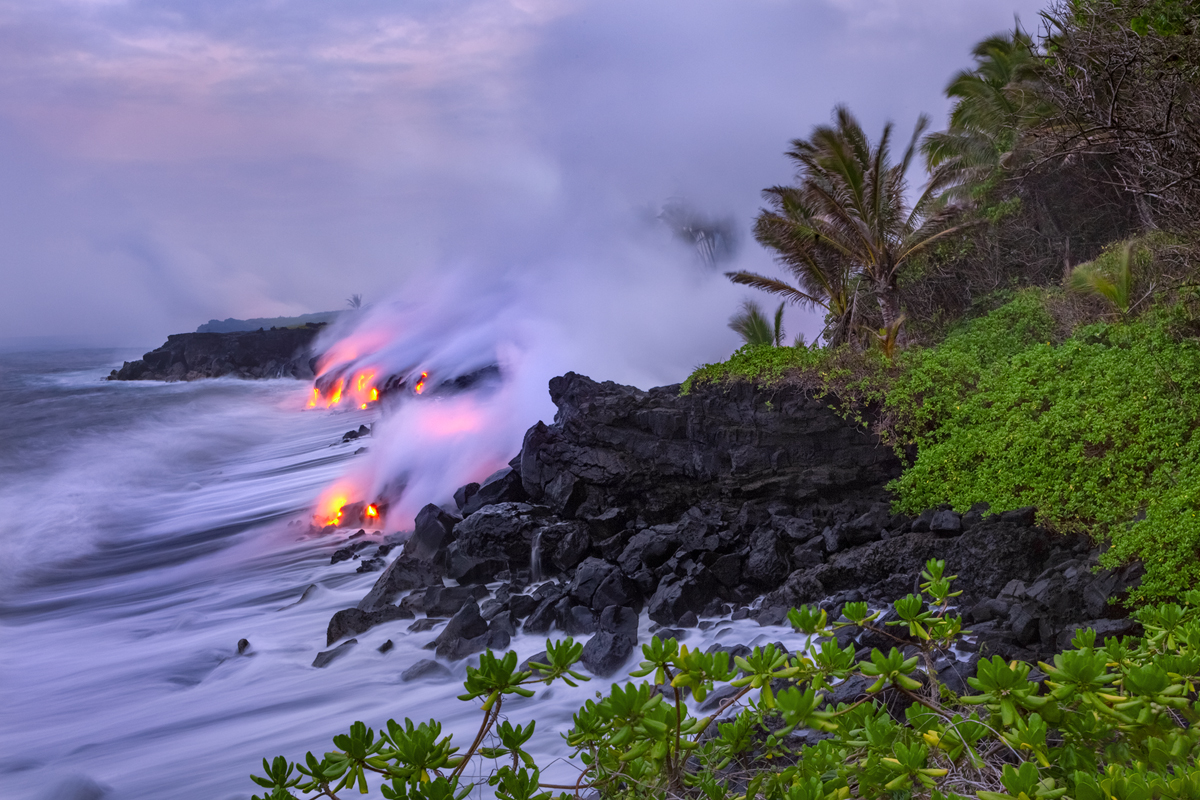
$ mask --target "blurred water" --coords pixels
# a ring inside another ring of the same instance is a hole
[[[360,719],[377,728],[389,718],[439,719],[458,737],[469,739],[480,713],[457,699],[466,662],[450,665],[454,678],[403,684],[399,673],[430,653],[422,648],[437,632],[409,634],[407,620],[385,624],[359,636],[357,647],[325,669],[311,667],[332,612],[356,604],[378,575],[354,573],[356,561],[330,565],[329,555],[346,537],[308,537],[300,524],[320,491],[345,471],[359,442],[340,444],[341,433],[371,420],[372,412],[302,411],[310,387],[294,381],[203,381],[189,384],[107,383],[100,379],[130,353],[81,351],[49,354],[0,354],[0,658],[0,798],[248,798],[255,788],[246,776],[267,756],[325,752],[332,736]],[[575,709],[599,687],[596,680],[573,691],[563,685],[507,707],[513,721],[538,720],[537,748],[553,779],[575,781],[562,739]],[[782,629],[763,629],[745,621],[691,634],[701,646],[715,641],[796,640]],[[543,638],[517,636],[512,645],[524,658],[544,648]],[[250,655],[237,656],[235,644],[243,637],[251,642]],[[385,655],[376,650],[388,638],[397,646]]]

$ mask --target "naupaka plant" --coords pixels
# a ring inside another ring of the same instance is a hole
[[[583,646],[571,640],[548,642],[545,661],[519,670],[517,655],[485,653],[468,671],[461,700],[479,704],[480,728],[463,751],[437,722],[388,721],[378,733],[357,721],[321,759],[309,752],[301,764],[279,757],[263,763],[265,775],[252,777],[271,800],[368,794],[373,780],[387,800],[460,800],[489,793],[502,800],[552,800],[556,797],[683,798],[706,800],[845,800],[854,797],[886,800],[978,798],[982,800],[1200,800],[1200,701],[1200,591],[1136,612],[1146,636],[1099,641],[1094,630],[1078,630],[1070,649],[1039,665],[985,656],[961,697],[939,683],[937,669],[973,645],[952,605],[958,595],[942,561],[931,560],[925,565],[918,593],[896,600],[887,611],[849,602],[832,621],[828,610],[812,605],[791,610],[789,621],[804,643],[795,653],[775,642],[733,657],[721,648],[704,653],[673,640],[656,638],[642,647],[642,659],[628,680],[583,703],[564,738],[578,770],[574,784],[548,784],[528,745],[537,732],[536,720],[509,720],[502,710],[507,697],[532,695],[535,686],[587,680],[575,667]],[[865,632],[892,641],[888,648],[859,648],[855,638]],[[466,782],[467,775],[487,775],[483,783]]]

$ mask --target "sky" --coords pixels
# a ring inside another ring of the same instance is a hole
[[[890,119],[906,134],[922,111],[942,125],[948,106],[941,92],[977,40],[1013,26],[1014,14],[1033,27],[1040,3],[1019,0],[349,0],[0,0],[0,343],[155,347],[170,333],[192,330],[210,318],[275,316],[336,309],[354,292],[372,299],[400,296],[445,274],[547,276],[565,306],[589,302],[571,289],[574,277],[611,273],[621,293],[651,295],[649,308],[673,303],[670,287],[642,279],[656,259],[696,260],[655,218],[666,203],[682,201],[705,215],[730,220],[742,241],[728,267],[772,271],[772,260],[749,236],[762,188],[792,179],[785,148],[846,102],[873,135]],[[737,343],[723,323],[747,291],[726,286],[695,312],[713,317],[711,351]],[[813,331],[813,320],[790,314],[793,329]],[[587,311],[622,317],[620,304]]]

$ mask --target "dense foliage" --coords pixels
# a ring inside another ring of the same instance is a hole
[[[463,800],[475,787],[463,779],[469,763],[501,800],[549,800],[556,789],[564,797],[594,792],[605,798],[697,797],[707,800],[844,800],[849,797],[1008,800],[1136,800],[1200,798],[1200,708],[1194,685],[1200,678],[1200,592],[1188,593],[1181,604],[1164,604],[1138,612],[1146,637],[1097,643],[1094,630],[1078,631],[1072,647],[1035,671],[1027,664],[983,657],[968,692],[959,697],[938,681],[936,667],[950,657],[966,632],[952,610],[952,581],[939,561],[927,563],[920,592],[895,601],[891,622],[862,603],[848,603],[832,625],[823,609],[793,609],[788,619],[810,644],[794,655],[772,644],[731,660],[723,650],[705,654],[657,637],[642,648],[643,659],[630,680],[580,707],[566,739],[580,770],[575,786],[547,786],[526,747],[536,723],[516,724],[500,714],[505,697],[532,694],[531,684],[582,678],[571,670],[580,645],[548,642],[548,662],[520,672],[515,652],[500,658],[489,651],[469,670],[462,701],[481,702],[482,726],[463,754],[438,723],[389,722],[378,734],[360,721],[334,740],[335,750],[294,765],[282,756],[263,764],[265,775],[252,777],[271,800],[301,796],[337,798],[340,790],[367,792],[373,775],[386,799]],[[849,632],[886,636],[896,645],[858,660]],[[859,682],[861,697],[851,702],[826,702],[846,682]],[[725,698],[713,714],[700,717],[693,707],[717,691]]]

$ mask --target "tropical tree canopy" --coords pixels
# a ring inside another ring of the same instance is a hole
[[[951,209],[940,195],[947,175],[937,171],[911,206],[906,200],[907,175],[928,120],[922,115],[899,161],[891,160],[892,124],[886,125],[878,142],[873,145],[847,107],[836,107],[833,124],[817,126],[809,138],[794,140],[787,156],[798,166],[795,186],[776,186],[763,191],[769,208],[761,210],[755,226],[756,240],[776,252],[777,260],[795,278],[795,284],[746,271],[726,273],[733,282],[759,288],[801,305],[824,308],[829,318],[823,337],[831,346],[856,339],[862,311],[857,301],[861,292],[874,297],[884,330],[898,328],[901,315],[897,278],[910,258],[955,229],[945,226]]]

